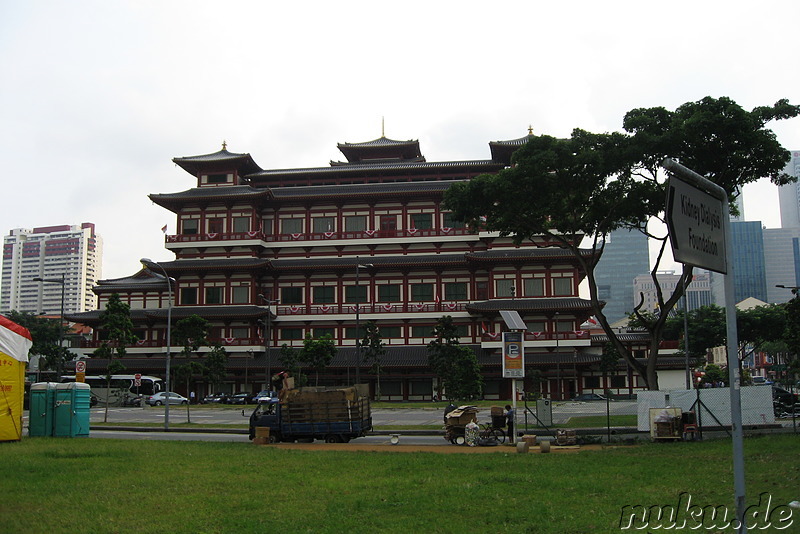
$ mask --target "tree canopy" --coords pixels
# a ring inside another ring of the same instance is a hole
[[[438,320],[433,333],[435,337],[428,345],[429,366],[439,379],[440,388],[444,388],[446,396],[450,399],[471,400],[479,398],[483,389],[483,380],[479,364],[473,350],[459,344],[457,331],[451,316],[443,316]]]
[[[478,176],[470,181],[454,184],[445,195],[444,204],[457,219],[467,222],[470,226],[511,236],[517,243],[543,235],[571,252],[587,277],[594,313],[615,348],[651,389],[658,389],[656,363],[665,321],[691,280],[692,268],[685,264],[676,290],[670,294],[663,291],[656,275],[667,244],[667,235],[647,232],[650,220],[664,220],[665,194],[665,175],[660,166],[665,157],[670,157],[724,187],[732,199],[744,185],[766,176],[778,185],[795,180],[782,172],[790,156],[766,125],[769,121],[796,117],[800,110],[783,99],[772,106],[758,107],[749,112],[727,97],[707,97],[695,102],[689,102],[672,111],[660,107],[635,109],[624,115],[622,132],[595,134],[576,128],[569,139],[559,139],[549,136],[529,136],[529,141],[512,154],[512,166],[497,173]],[[620,340],[603,313],[593,269],[601,258],[607,233],[620,228],[638,230],[659,241],[659,254],[650,274],[655,285],[660,314],[639,317],[651,337],[646,363],[640,363]],[[585,235],[591,254],[580,248]]]

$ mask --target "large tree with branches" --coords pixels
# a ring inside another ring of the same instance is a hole
[[[546,136],[530,136],[529,141],[513,154],[512,167],[453,185],[445,195],[445,206],[453,211],[455,217],[475,227],[513,237],[518,243],[544,235],[572,253],[587,278],[594,313],[616,350],[643,379],[650,389],[658,389],[656,365],[665,322],[691,280],[693,267],[684,265],[676,290],[669,294],[663,290],[656,276],[666,251],[667,239],[666,231],[653,232],[653,221],[664,222],[666,176],[660,164],[668,156],[724,187],[731,198],[735,198],[743,185],[767,176],[774,184],[783,185],[795,179],[781,172],[790,156],[766,125],[769,121],[794,117],[800,114],[800,108],[782,100],[772,106],[758,107],[749,112],[728,98],[705,98],[696,102],[688,102],[672,112],[662,107],[634,109],[624,116],[622,132],[595,134],[577,128],[567,140]],[[655,315],[641,314],[641,303],[634,311],[650,335],[647,359],[638,361],[611,327],[602,310],[594,270],[602,255],[606,237],[611,231],[622,228],[641,231],[658,244],[657,259],[651,272],[660,312]]]

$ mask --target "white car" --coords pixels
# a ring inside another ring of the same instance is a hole
[[[188,398],[173,392],[159,392],[147,398],[147,403],[151,406],[160,406],[165,404],[168,397],[170,404],[177,404],[184,405],[188,403]]]

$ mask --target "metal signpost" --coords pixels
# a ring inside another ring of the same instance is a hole
[[[667,158],[661,165],[671,173],[667,190],[666,217],[675,260],[687,264],[704,268],[724,274],[724,285],[727,333],[727,354],[730,390],[734,483],[736,516],[739,521],[738,532],[743,533],[748,532],[744,516],[746,506],[740,385],[738,359],[738,335],[736,325],[736,309],[734,300],[733,259],[729,241],[731,233],[728,197],[724,189],[691,170]]]

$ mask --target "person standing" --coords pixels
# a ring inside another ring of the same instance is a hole
[[[515,417],[515,412],[511,405],[506,405],[505,407],[506,413],[505,413],[507,429],[508,429],[509,442],[513,444],[515,441],[514,427]]]

